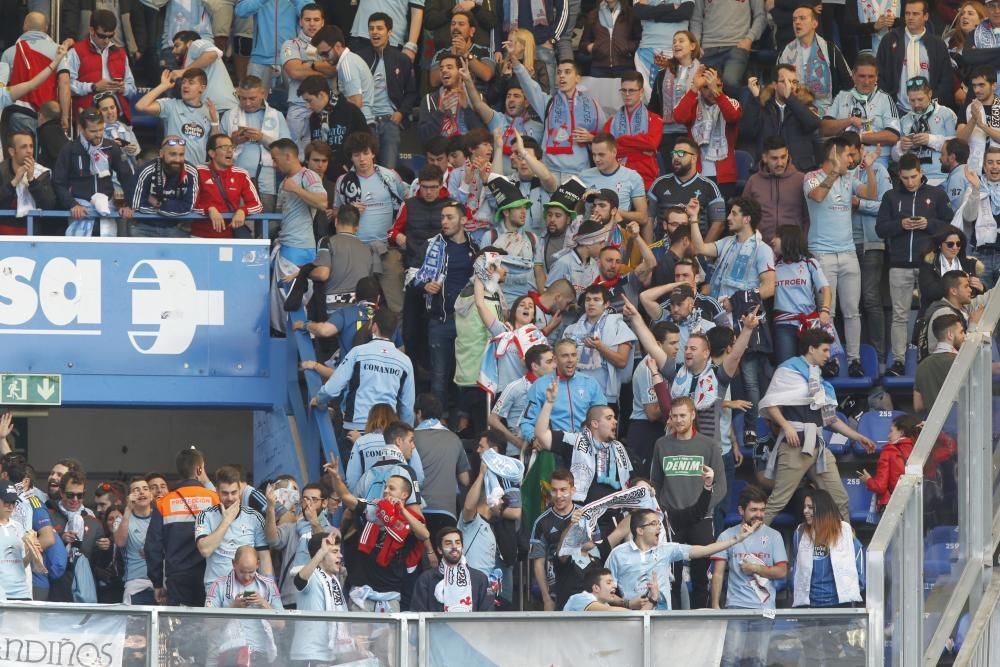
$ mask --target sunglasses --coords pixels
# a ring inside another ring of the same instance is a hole
[[[83,500],[85,496],[84,492],[78,493],[64,492],[63,495],[66,499],[72,500],[76,499],[77,500]]]
[[[317,55],[321,58],[325,60],[329,60],[332,54],[332,50],[329,50],[325,51],[317,51]]]
[[[161,148],[168,146],[186,146],[186,141],[183,139],[167,139],[161,144]]]
[[[943,244],[945,247],[952,248],[958,247],[962,246],[960,241],[944,241]]]
[[[906,85],[907,89],[918,88],[925,87],[929,85],[928,81],[925,77],[920,76],[914,77],[907,80]]]
[[[682,157],[686,155],[694,155],[694,153],[689,151],[681,150],[671,150],[671,156],[676,157]]]
[[[109,34],[105,34],[100,32],[95,32],[95,39],[108,40],[114,38],[115,34],[113,33]]]

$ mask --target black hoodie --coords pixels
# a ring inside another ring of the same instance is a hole
[[[875,228],[876,232],[886,243],[891,268],[918,268],[932,244],[934,236],[950,224],[953,215],[947,195],[941,187],[927,184],[926,177],[922,177],[922,182],[916,191],[910,193],[901,183],[885,194],[880,207]],[[927,228],[918,230],[905,230],[902,225],[903,218],[922,217],[927,219]]]

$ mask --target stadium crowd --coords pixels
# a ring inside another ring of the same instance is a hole
[[[178,453],[176,471],[92,484],[79,461],[62,460],[42,479],[16,447],[9,414],[0,421],[5,442],[0,479],[0,541],[0,590],[7,599],[347,611],[485,611],[512,607],[516,564],[529,562],[531,605],[550,611],[704,608],[774,609],[779,598],[794,607],[861,606],[865,585],[862,532],[887,504],[928,411],[1000,271],[1000,99],[1000,2],[903,0],[803,3],[786,0],[572,0],[145,1],[140,4],[63,2],[57,42],[49,36],[50,18],[29,3],[20,36],[7,29],[0,67],[4,159],[0,166],[0,232],[24,235],[30,210],[67,210],[34,230],[47,235],[238,238],[262,234],[255,213],[276,213],[274,288],[315,341],[318,360],[302,366],[325,382],[310,404],[333,418],[339,447],[318,480],[302,485],[290,474],[252,485],[238,464],[214,469],[196,448]],[[359,648],[332,628],[328,637],[296,632],[285,657],[315,666],[345,661]],[[765,664],[768,641],[757,620],[729,624],[723,664]],[[860,424],[883,380],[904,387],[881,440]],[[247,645],[257,661],[274,662],[276,646],[265,621],[244,622]],[[935,475],[947,475],[956,445],[944,434],[935,449]],[[844,657],[844,648],[820,631],[810,639],[820,659]],[[866,492],[868,520],[858,522],[850,486]],[[279,311],[271,335],[285,335]]]

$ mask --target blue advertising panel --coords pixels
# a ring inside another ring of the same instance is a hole
[[[0,371],[113,376],[175,376],[185,378],[260,378],[269,375],[268,242],[252,240],[188,240],[144,239],[0,237]],[[161,383],[164,395],[171,391],[170,383]],[[67,392],[72,396],[73,381],[66,380]]]

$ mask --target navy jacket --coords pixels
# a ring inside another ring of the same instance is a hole
[[[886,243],[891,268],[919,268],[937,233],[950,224],[953,215],[947,195],[941,187],[928,185],[925,179],[915,192],[909,192],[900,184],[885,194],[880,207],[875,228],[876,232]],[[908,217],[923,217],[927,219],[927,228],[920,230],[904,230],[901,221]]]

